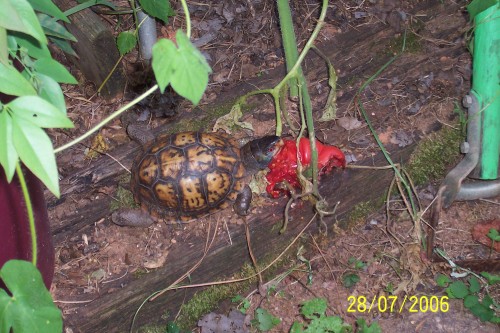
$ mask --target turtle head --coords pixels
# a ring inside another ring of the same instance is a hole
[[[253,140],[247,143],[242,149],[242,159],[245,164],[245,168],[250,171],[256,171],[259,169],[265,169],[268,165],[272,159],[277,153],[280,149],[282,145],[282,141],[280,137],[276,136],[266,136],[261,138]]]

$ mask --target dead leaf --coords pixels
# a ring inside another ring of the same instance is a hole
[[[337,124],[343,128],[347,130],[351,130],[359,128],[362,126],[362,122],[360,122],[357,118],[353,117],[344,117],[337,119]]]

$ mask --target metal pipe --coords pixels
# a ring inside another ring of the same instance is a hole
[[[152,48],[157,39],[156,24],[155,19],[145,13],[141,9],[137,13],[138,23],[140,24],[138,33],[139,37],[139,48],[142,59],[149,61],[152,57]]]
[[[459,192],[454,199],[457,201],[461,201],[474,200],[482,198],[489,198],[494,197],[500,194],[500,180],[493,181],[479,181],[467,183],[462,184]]]
[[[472,171],[476,166],[478,164],[480,152],[481,134],[481,118],[479,112],[479,102],[477,97],[473,91],[471,94],[464,97],[463,102],[464,106],[468,108],[467,142],[462,145],[463,150],[462,152],[466,154],[463,160],[453,169],[449,172],[442,183],[442,187],[444,187],[443,196],[443,207],[446,208],[452,204],[460,190],[463,181]]]

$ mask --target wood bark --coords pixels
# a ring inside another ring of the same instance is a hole
[[[79,58],[68,56],[73,62],[83,73],[86,79],[92,82],[98,87],[102,84],[110,72],[112,71],[120,56],[116,44],[115,38],[111,32],[109,26],[103,22],[101,18],[90,9],[87,8],[74,14],[69,17],[71,24],[65,24],[67,29],[75,36],[77,42],[73,43],[73,47]],[[120,97],[125,86],[125,81],[121,64],[120,64],[113,73],[108,80],[101,91],[102,96],[109,99]],[[77,5],[77,1],[65,0],[55,0],[54,3],[64,11]]]

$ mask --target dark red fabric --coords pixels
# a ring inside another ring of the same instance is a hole
[[[19,259],[31,261],[31,238],[25,203],[20,185],[16,175],[10,184],[7,181],[3,168],[0,165],[0,268],[7,261],[11,259]],[[29,170],[25,169],[24,173],[31,199],[34,212],[37,237],[38,251],[37,266],[42,274],[45,285],[50,288],[54,272],[54,251],[44,195],[44,191],[41,183]]]

